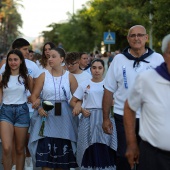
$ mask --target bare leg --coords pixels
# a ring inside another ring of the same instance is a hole
[[[16,148],[16,169],[18,170],[22,170],[24,169],[25,157],[25,150],[26,136],[28,132],[28,128],[18,127],[14,127],[15,133],[15,142],[16,146],[15,144]]]
[[[28,133],[27,132],[26,142],[26,146],[25,144],[26,150],[26,157],[31,157],[30,153],[28,149],[28,143],[30,134]]]
[[[25,154],[25,168],[29,167],[27,168],[32,167],[33,169],[33,165],[32,158],[29,151],[28,146],[29,136],[30,136],[28,132],[27,136],[25,148],[26,153]]]
[[[12,166],[12,147],[13,141],[14,129],[13,125],[7,122],[3,121],[0,124],[1,124],[1,128],[0,130],[2,142],[3,154],[3,162],[4,170],[11,170]]]
[[[15,141],[15,137],[13,137],[13,141],[12,154],[12,164],[15,165],[16,165],[16,154]]]

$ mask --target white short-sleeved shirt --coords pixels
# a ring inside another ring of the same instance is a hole
[[[102,101],[104,90],[104,86],[103,88],[104,82],[105,81],[99,82],[97,83],[90,80],[85,80],[87,81],[82,82],[78,87],[73,95],[74,96],[80,100],[83,100],[83,107],[86,108],[90,109],[91,108],[102,108]]]
[[[33,61],[26,59],[25,60],[26,66],[28,70],[28,74],[33,78],[38,78],[41,73],[38,67]],[[6,63],[5,65],[4,63],[0,70],[0,74],[2,74],[5,70]],[[33,104],[27,104],[29,108],[29,112],[33,112],[32,105]],[[29,94],[31,93],[27,91],[27,96],[31,95]]]
[[[9,81],[7,85],[9,86],[5,88],[3,86],[3,103],[8,105],[13,104],[22,104],[26,102],[27,102],[27,90],[26,90],[24,85],[23,78],[20,77],[20,83],[18,80],[18,75],[14,76],[11,75],[9,79]]]
[[[161,76],[153,69],[138,75],[135,81],[135,85],[132,88],[128,96],[128,101],[129,105],[132,110],[137,111],[141,106],[141,110],[140,127],[139,134],[143,140],[149,142],[152,146],[157,147],[161,149],[170,151],[170,96],[170,82],[165,79]]]
[[[37,65],[39,69],[40,74],[46,72],[47,70],[48,69],[44,68],[40,63],[38,64]]]
[[[79,84],[86,80],[91,79],[92,78],[91,74],[87,73],[89,72],[83,71],[82,73],[78,74],[73,74],[76,79],[78,83]]]
[[[26,59],[25,60],[26,66],[28,70],[28,74],[33,78],[38,78],[41,73],[38,67],[33,61]],[[5,70],[5,65],[7,64],[3,64],[3,65],[0,70],[0,74],[2,74]]]
[[[138,67],[133,68],[134,60],[130,60],[127,58],[122,54],[117,54],[114,58],[107,72],[105,79],[104,87],[108,90],[114,93],[114,113],[121,115],[123,115],[124,103],[127,98],[128,92],[129,94],[129,89],[133,86],[135,78],[139,73],[147,70],[152,69],[159,65],[164,61],[163,57],[159,54],[154,52],[155,53],[151,54],[148,58],[144,59],[150,63],[140,62],[138,66]],[[139,119],[140,115],[140,111],[138,111],[137,116]]]
[[[91,73],[90,66],[88,69],[84,70],[82,70],[92,75]]]

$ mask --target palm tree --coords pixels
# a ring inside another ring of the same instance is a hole
[[[0,11],[0,51],[4,52],[8,51],[13,40],[19,36],[20,35],[19,28],[20,27],[22,26],[22,20],[20,15],[17,11],[17,7],[21,4],[18,3],[19,0],[2,0]]]

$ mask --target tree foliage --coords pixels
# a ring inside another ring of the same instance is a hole
[[[5,52],[9,49],[12,42],[19,34],[20,36],[19,27],[23,26],[22,25],[22,21],[21,16],[18,12],[17,9],[18,5],[20,5],[17,0],[13,1],[14,0],[2,0],[0,10],[0,52]]]
[[[66,51],[85,51],[89,52],[95,49],[101,49],[101,43],[103,40],[103,33],[108,31],[115,32],[116,36],[116,44],[110,46],[112,51],[118,49],[124,49],[128,44],[126,39],[127,33],[130,27],[134,25],[140,24],[146,26],[148,34],[152,27],[153,47],[156,51],[160,51],[160,47],[161,43],[163,37],[170,32],[170,23],[169,19],[170,9],[168,8],[170,5],[170,1],[166,0],[143,0],[139,1],[133,0],[89,0],[83,7],[74,14],[67,13],[69,18],[67,22],[59,23],[52,23],[47,27],[51,28],[51,31],[43,31],[42,34],[44,37],[45,41],[51,41],[57,44],[62,43]],[[15,6],[13,0],[3,0],[3,5],[0,9],[0,21],[1,25],[0,29],[1,31],[0,36],[8,36],[7,40],[12,39],[12,36],[16,36],[20,33],[17,31],[18,27],[22,25],[22,21],[20,16],[17,12],[16,7],[16,3],[20,0],[15,0]],[[10,22],[6,22],[10,20]]]
[[[96,46],[99,50],[101,47],[101,43],[103,40],[103,32],[107,32],[109,30],[116,33],[116,44],[110,46],[112,50],[125,48],[128,44],[126,38],[127,33],[129,28],[134,25],[139,24],[144,25],[149,33],[152,27],[153,47],[155,50],[160,52],[160,48],[161,42],[163,37],[170,32],[170,23],[169,19],[170,9],[168,8],[170,5],[170,1],[166,0],[143,0],[139,1],[133,0],[89,0],[89,2],[80,10],[76,14],[71,16],[68,22],[60,24],[57,30],[59,32],[57,41],[63,42],[65,48],[70,51],[72,50],[83,51],[92,51]],[[53,29],[59,25],[57,24],[53,24]],[[46,35],[44,35],[47,39]]]

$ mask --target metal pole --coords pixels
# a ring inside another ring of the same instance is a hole
[[[153,47],[153,43],[152,34],[152,15],[150,11],[149,18],[150,25],[149,36],[149,46],[152,50]],[[150,5],[152,5],[152,0],[150,0]]]
[[[152,34],[152,25],[150,26],[149,37],[149,46],[152,50],[153,47],[153,43]]]
[[[74,0],[73,1],[73,16],[74,14]]]
[[[110,51],[110,44],[108,44],[108,51]],[[110,30],[108,30],[109,35],[110,34]]]
[[[110,44],[108,44],[108,50],[110,53]]]

